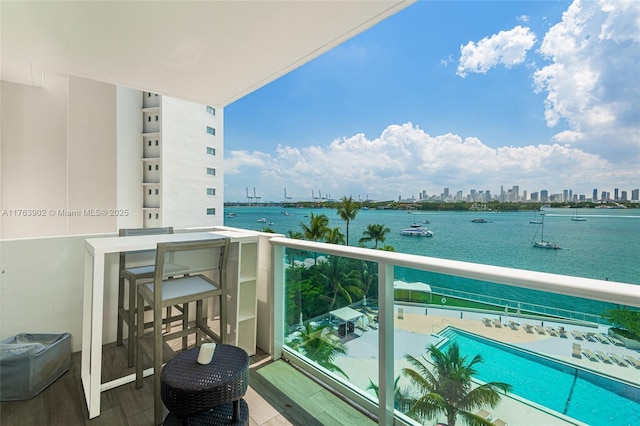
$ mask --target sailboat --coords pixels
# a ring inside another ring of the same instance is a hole
[[[533,247],[549,249],[561,249],[561,247],[557,244],[550,241],[545,241],[544,238],[544,216],[542,216],[542,219],[540,224],[539,229],[541,233],[541,238],[538,242],[535,238],[537,235],[537,230],[535,236],[534,234],[534,240],[532,241]]]
[[[577,209],[575,209],[574,212],[574,214],[571,219],[573,221],[586,221],[587,219],[581,216],[578,216],[577,211]]]
[[[531,224],[542,224],[542,220],[539,217],[539,211],[534,211],[534,214],[533,219],[528,222]]]

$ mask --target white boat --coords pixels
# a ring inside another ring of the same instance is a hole
[[[531,224],[542,224],[542,220],[540,218],[540,214],[539,216],[538,212],[534,212],[534,215],[533,219],[528,222]]]
[[[265,218],[261,218],[257,220],[257,222],[262,223],[267,223],[267,219]]]
[[[227,213],[226,217],[229,218],[233,218],[237,216],[237,214],[235,213],[229,212],[231,213]]]
[[[586,221],[587,219],[581,216],[578,216],[577,214],[577,210],[578,209],[574,210],[574,214],[571,219],[573,221]]]
[[[561,249],[561,247],[557,244],[550,241],[545,241],[544,238],[544,216],[540,224],[539,229],[541,233],[541,238],[539,241],[535,239],[536,236],[538,231],[536,231],[536,235],[534,235],[534,239],[532,242],[533,246],[534,247],[538,248],[551,249]]]
[[[400,234],[406,236],[431,237],[434,235],[432,231],[427,230],[423,228],[420,224],[414,223],[408,228],[404,229],[400,231]]]
[[[487,220],[483,218],[475,218],[471,220],[471,222],[476,223],[487,223]]]

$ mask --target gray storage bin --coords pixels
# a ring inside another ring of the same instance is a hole
[[[0,341],[0,401],[26,400],[32,398],[51,384],[70,368],[71,360],[71,334],[67,333],[59,334],[29,334],[25,333]]]

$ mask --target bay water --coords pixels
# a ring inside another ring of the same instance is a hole
[[[531,246],[537,231],[539,236],[539,225],[529,223],[534,217],[535,211],[507,212],[468,212],[397,210],[360,210],[349,226],[349,245],[356,246],[368,224],[382,224],[390,229],[384,243],[393,246],[397,252],[581,277],[603,280],[603,286],[608,281],[636,284],[640,286],[640,209],[578,209],[577,214],[587,221],[571,221],[575,210],[563,208],[545,208],[544,238],[560,245],[561,250],[542,249]],[[309,224],[310,213],[327,215],[330,228],[338,227],[346,234],[345,222],[338,216],[335,209],[323,208],[242,207],[225,207],[225,214],[236,213],[235,217],[225,218],[224,225],[262,231],[266,226],[281,234],[301,231],[300,223]],[[396,278],[408,281],[424,281],[434,286],[455,288],[480,293],[487,291],[471,281],[418,271],[405,270],[396,272]],[[435,234],[431,238],[402,236],[399,232],[417,222]],[[540,295],[526,297],[527,290],[505,287],[500,296],[517,300],[534,299],[540,303]],[[600,313],[604,306],[572,306],[585,312]],[[475,218],[486,218],[486,223],[471,222]],[[548,295],[546,303],[553,304],[554,295]],[[268,223],[257,222],[264,217]]]

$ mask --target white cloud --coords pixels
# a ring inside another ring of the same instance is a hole
[[[412,196],[425,189],[429,194],[440,193],[445,186],[466,191],[472,189],[497,191],[496,185],[520,185],[521,190],[536,191],[544,188],[558,192],[566,186],[586,194],[595,186],[637,186],[637,173],[633,166],[626,170],[619,168],[598,156],[561,144],[514,147],[491,148],[477,138],[448,134],[432,136],[410,123],[400,125],[390,125],[376,139],[369,139],[362,134],[337,139],[325,146],[312,146],[300,149],[280,145],[274,155],[257,152],[251,154],[240,151],[232,151],[227,155],[234,168],[235,174],[226,177],[228,200],[241,200],[246,187],[258,187],[263,200],[281,200],[286,186],[288,194],[296,199],[310,200],[312,190],[338,198],[347,195],[385,199],[396,199],[398,195]],[[567,132],[558,137],[558,142],[573,141],[579,134]],[[555,188],[562,183],[563,188]]]
[[[457,74],[464,78],[469,72],[478,73],[485,73],[496,66],[501,64],[509,68],[524,62],[527,52],[532,48],[536,41],[536,35],[527,27],[517,26],[509,31],[502,31],[489,37],[485,37],[477,43],[471,41],[460,48],[461,54],[457,70]]]
[[[554,139],[578,144],[582,149],[604,156],[614,162],[622,161],[637,162],[640,158],[640,78],[638,74],[638,63],[640,59],[640,2],[618,0],[587,1],[575,0],[563,14],[562,21],[549,29],[540,46],[539,53],[549,60],[550,64],[539,69],[533,74],[535,91],[546,94],[545,105],[545,119],[548,126],[552,127],[565,122],[570,132],[562,131]],[[580,137],[567,138],[567,134],[579,134]]]

